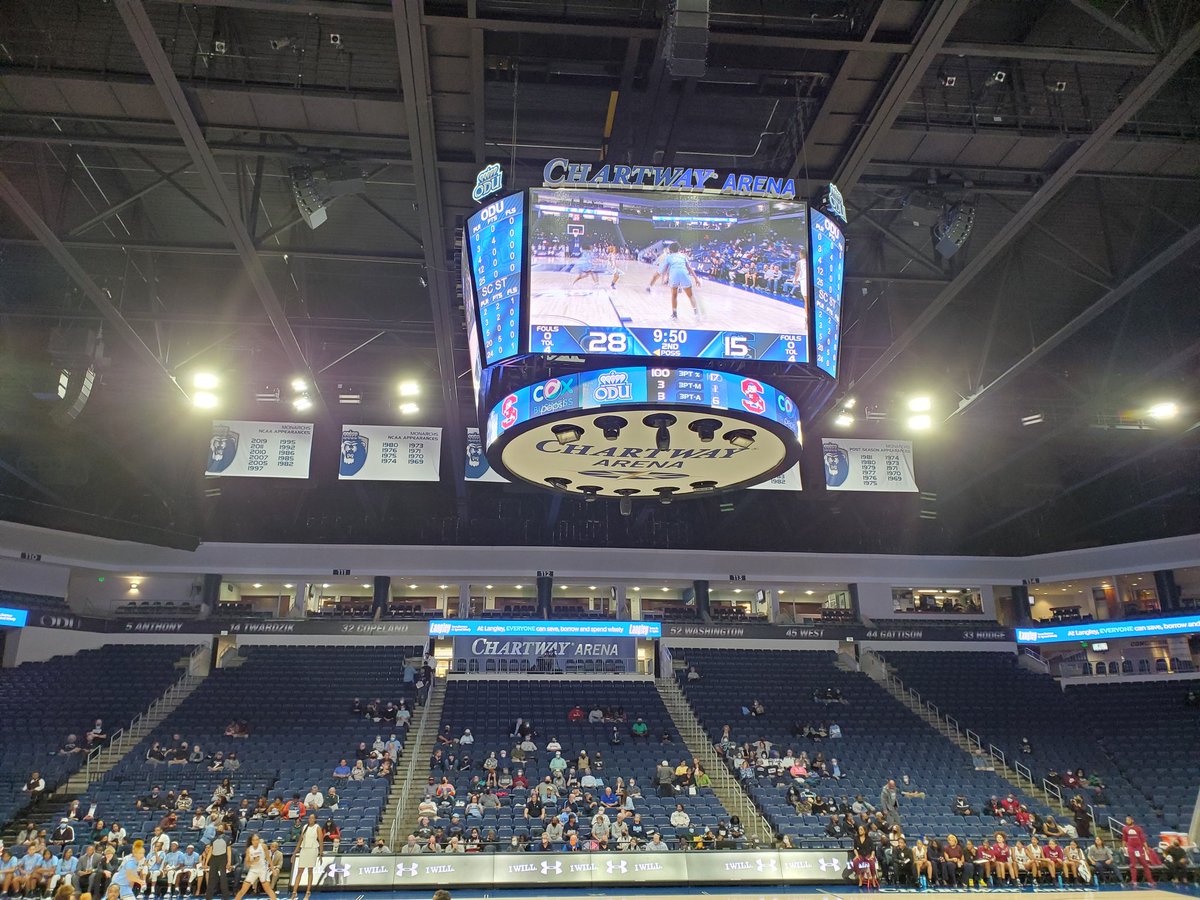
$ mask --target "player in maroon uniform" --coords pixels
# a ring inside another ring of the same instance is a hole
[[[1146,833],[1141,827],[1135,824],[1132,816],[1127,816],[1122,831],[1122,836],[1129,861],[1131,886],[1138,884],[1137,867],[1141,865],[1147,881],[1153,888],[1156,884],[1150,866],[1149,848]]]

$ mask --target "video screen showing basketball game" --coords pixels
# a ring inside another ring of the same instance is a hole
[[[626,195],[603,191],[533,189],[530,207],[529,290],[530,353],[587,354],[808,362],[809,231],[805,203],[712,195],[641,192]]]

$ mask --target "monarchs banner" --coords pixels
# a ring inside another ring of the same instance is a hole
[[[887,441],[840,438],[827,438],[822,441],[826,488],[832,491],[919,492],[914,475],[912,442],[908,441]]]
[[[234,477],[308,478],[311,452],[314,427],[312,423],[265,422],[231,420],[213,420],[205,474],[211,476]]]
[[[343,425],[340,445],[339,480],[438,481],[440,472],[441,440],[442,429],[438,427],[375,426],[367,425]]]
[[[490,467],[487,459],[483,452],[481,433],[479,428],[469,426],[466,430],[466,445],[465,480],[472,481],[507,483],[506,479]]]

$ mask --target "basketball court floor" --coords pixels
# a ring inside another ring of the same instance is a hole
[[[503,891],[455,890],[453,885],[445,885],[454,900],[573,900],[583,895],[601,898],[637,898],[641,900],[690,900],[698,896],[722,900],[852,900],[873,894],[918,896],[948,894],[967,895],[986,895],[991,900],[1028,900],[1030,895],[1072,895],[1079,900],[1086,900],[1110,893],[1135,894],[1144,900],[1179,900],[1179,896],[1200,897],[1200,888],[1195,884],[1183,886],[1165,885],[1154,888],[1106,885],[1099,889],[1085,887],[1005,889],[988,890],[937,888],[921,891],[914,889],[885,887],[878,891],[861,893],[854,887],[839,888],[818,886],[775,890],[761,886],[740,888],[736,887],[701,886],[685,891],[642,888],[597,890],[585,889],[552,892],[508,890]],[[383,900],[387,898],[401,898],[405,900],[428,900],[434,891],[430,889],[422,892],[320,892],[320,900]]]
[[[596,273],[597,284],[589,273],[579,279],[578,260],[555,260],[542,258],[534,260],[531,267],[531,320],[533,324],[590,325],[603,327],[672,328],[700,327],[714,331],[746,330],[763,333],[804,335],[807,331],[806,302],[801,295],[794,304],[725,283],[702,278],[692,292],[700,308],[699,316],[694,314],[684,291],[678,293],[678,321],[670,320],[670,289],[660,282],[646,292],[656,271],[652,264],[631,260],[619,260],[618,267],[622,274],[615,287],[611,287],[612,273]]]

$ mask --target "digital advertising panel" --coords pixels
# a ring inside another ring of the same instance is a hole
[[[845,237],[833,219],[815,209],[810,211],[815,343],[815,360],[818,367],[833,377],[837,375],[844,277]]]
[[[520,325],[525,226],[525,194],[517,193],[500,199],[482,208],[468,219],[466,227],[467,243],[471,259],[471,270],[474,276],[474,291],[480,322],[484,365],[491,365],[515,356],[520,352],[521,334]]]
[[[1034,644],[1152,637],[1174,635],[1188,635],[1200,633],[1200,616],[1184,616],[1186,617],[1142,619],[1123,621],[1091,622],[1057,626],[1044,626],[1040,625],[1016,629],[1016,641],[1020,644]]]
[[[529,352],[539,354],[663,357],[808,363],[809,227],[806,203],[757,197],[644,191],[624,194],[608,190],[542,189],[530,190],[528,300]]]

